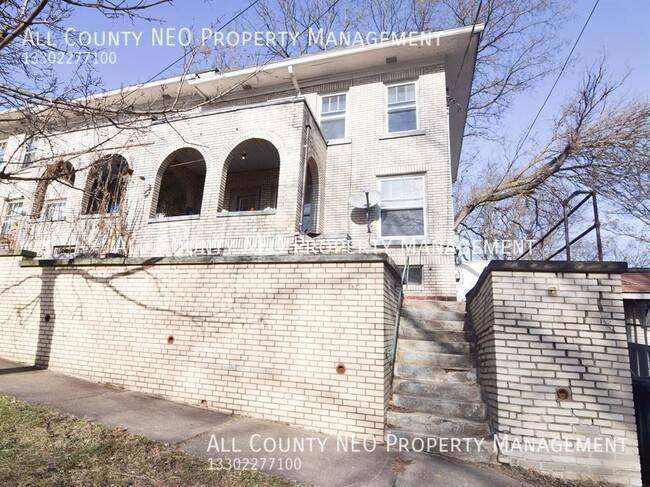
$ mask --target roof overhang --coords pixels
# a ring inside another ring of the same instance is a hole
[[[240,98],[284,89],[293,90],[298,80],[301,87],[389,70],[397,70],[405,67],[445,63],[445,68],[448,100],[454,100],[449,109],[451,176],[456,179],[479,40],[484,25],[478,25],[434,32],[430,32],[369,44],[338,48],[307,55],[222,73],[212,72],[195,73],[106,92],[76,101],[101,107],[122,104],[137,107],[149,107],[177,97],[190,96],[199,96],[204,100]],[[18,109],[0,113],[0,122],[6,127],[13,124],[19,134],[22,115]],[[40,108],[45,111],[49,110],[48,104],[44,102]]]

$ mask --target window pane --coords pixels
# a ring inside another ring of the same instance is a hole
[[[23,207],[23,203],[21,202],[15,202],[9,204],[8,209],[7,216],[20,216],[22,212]]]
[[[340,96],[336,95],[337,96],[331,96],[323,97],[322,106],[322,114],[328,114],[332,112],[339,112],[345,110],[345,95]]]
[[[394,104],[405,103],[412,104],[415,100],[415,83],[410,83],[405,85],[392,86],[388,87],[388,103],[390,107]]]
[[[64,218],[65,201],[57,201],[55,202],[47,203],[44,214],[44,218],[47,220],[56,221],[65,219]]]
[[[24,165],[29,165],[33,163],[37,158],[38,138],[34,137],[26,141],[25,146],[24,160],[23,161]]]
[[[345,136],[346,94],[334,95],[322,97],[321,118],[320,123],[321,129],[326,140],[339,139],[346,137]]]
[[[18,202],[10,202],[6,208],[6,212],[4,220],[0,227],[0,234],[4,235],[8,235],[12,233],[17,228],[16,226],[22,215],[23,207],[23,202],[22,201]]]
[[[407,284],[416,285],[423,285],[423,266],[409,266],[407,278]],[[400,275],[403,275],[404,266],[398,266],[398,268]]]
[[[412,83],[405,86],[405,94],[406,100],[415,101],[415,85],[416,84]]]
[[[346,109],[346,94],[340,94],[331,96],[323,97],[322,102],[322,114],[325,115],[334,112],[344,113]]]
[[[399,236],[424,236],[424,214],[423,209],[395,210],[386,210],[382,209],[381,214],[381,233],[382,237]]]
[[[323,120],[321,125],[321,129],[326,140],[341,139],[345,137],[345,119],[339,119],[337,120]]]
[[[423,206],[423,179],[419,177],[417,178],[405,178],[385,180],[381,180],[381,204],[382,208],[403,208]]]
[[[248,211],[257,210],[258,198],[257,194],[252,194],[250,195],[243,195],[238,197],[237,204],[237,211]]]
[[[388,132],[398,132],[402,131],[417,130],[416,109],[410,110],[388,113]]]

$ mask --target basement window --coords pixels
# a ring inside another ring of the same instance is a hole
[[[415,285],[419,286],[423,285],[423,266],[419,265],[420,266],[409,266],[409,269],[406,282],[407,285]],[[398,271],[399,269],[400,277],[402,275],[404,270],[404,266],[398,266]]]

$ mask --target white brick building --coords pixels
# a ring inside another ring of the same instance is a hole
[[[480,26],[424,34],[410,39],[339,49],[225,73],[205,73],[159,81],[94,98],[98,103],[124,102],[138,109],[150,108],[154,115],[132,122],[89,127],[69,119],[39,137],[26,136],[19,119],[9,112],[0,123],[0,155],[10,171],[35,180],[45,174],[56,181],[30,181],[0,186],[3,239],[46,258],[60,254],[154,256],[188,254],[352,252],[384,247],[399,265],[404,262],[404,243],[427,249],[411,259],[412,292],[447,298],[455,296],[452,211],[451,185],[456,176]],[[350,195],[367,189],[381,192],[381,202],[370,210],[369,234],[364,209],[354,209],[348,202]],[[200,107],[163,116],[156,114],[177,99],[182,106]]]

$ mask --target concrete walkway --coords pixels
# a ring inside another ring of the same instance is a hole
[[[377,445],[375,451],[365,452],[362,444],[353,445],[338,438],[305,431],[269,422],[228,415],[136,393],[120,390],[0,359],[0,394],[11,396],[34,403],[46,405],[81,418],[114,427],[124,428],[133,433],[166,443],[175,443],[191,454],[213,459],[216,467],[223,458],[240,459],[235,461],[252,465],[256,461],[258,469],[315,486],[340,487],[344,486],[483,487],[521,487],[522,483],[490,469],[454,461],[437,456],[407,452],[387,451],[385,446]],[[374,445],[367,443],[367,447],[370,451]]]

